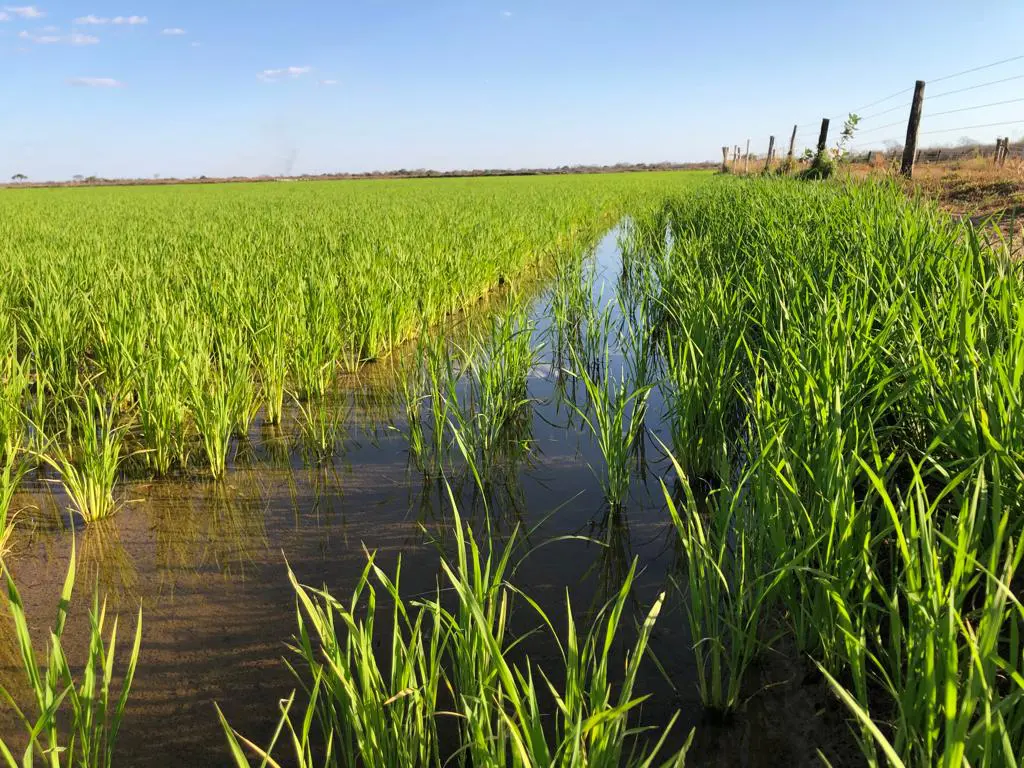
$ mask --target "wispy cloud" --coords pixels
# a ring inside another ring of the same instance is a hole
[[[34,6],[5,6],[3,10],[15,16],[26,19],[33,19],[45,17],[45,12],[41,11]]]
[[[179,36],[187,34],[183,28],[164,28],[160,34],[171,36]]]
[[[96,36],[74,32],[69,35],[65,36],[50,33],[38,35],[23,30],[17,35],[20,39],[43,45],[48,44],[53,44],[66,43],[77,46],[98,44],[101,40]]]
[[[502,10],[501,12],[501,16],[505,18],[509,18],[513,16],[513,12],[508,10]]]
[[[143,25],[148,23],[148,17],[135,15],[130,16],[100,17],[90,14],[90,15],[74,19],[73,23],[77,25],[105,25],[109,24],[120,25]]]
[[[124,83],[113,78],[101,77],[74,77],[67,80],[68,85],[81,87],[110,88],[123,87]]]
[[[190,47],[196,48],[201,47],[201,43],[197,41],[194,41],[190,43]]]
[[[312,67],[306,66],[288,66],[290,67],[275,69],[267,69],[258,74],[257,78],[266,82],[275,82],[287,78],[297,78],[312,71]]]
[[[320,81],[320,85],[327,86],[333,86],[338,85],[339,80],[333,79],[324,79]]]
[[[0,22],[2,22],[9,21],[11,18],[10,14],[4,11],[0,11]]]

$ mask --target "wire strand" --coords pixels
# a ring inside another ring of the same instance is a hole
[[[1001,101],[955,109],[934,113],[929,113],[927,117],[934,117],[986,108],[1008,104],[1024,102],[1024,98],[1017,98],[1008,100]]]
[[[931,83],[937,83],[975,72],[1012,62],[1024,59],[1024,55],[1019,55],[976,67],[952,74],[930,80]]]
[[[923,135],[954,132],[981,128],[996,127],[1008,125],[1024,124],[1024,120],[1017,120],[1013,121],[1008,121],[984,124],[979,124],[946,129],[926,131],[919,132]]]
[[[1024,74],[1022,74],[971,86],[944,92],[934,95],[926,96],[926,100],[934,100],[946,96],[965,92],[990,86],[1007,82],[1024,79]]]
[[[867,120],[896,111],[900,109],[908,108],[911,104],[910,101],[891,108],[865,116],[860,117],[861,121]]]

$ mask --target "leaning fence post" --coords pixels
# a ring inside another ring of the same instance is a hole
[[[795,142],[798,126],[794,125],[787,155],[787,166],[792,166],[794,158],[795,146]]]
[[[775,140],[775,136],[771,135],[769,142],[769,146],[765,164],[764,171],[766,174],[769,170],[774,150]]]
[[[925,87],[925,81],[919,80],[915,83],[914,95],[912,100],[901,167],[901,174],[908,178],[912,178],[915,161],[919,127],[922,113]]]

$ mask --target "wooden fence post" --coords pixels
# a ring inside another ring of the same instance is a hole
[[[1000,161],[1000,166],[1004,165],[1009,155],[1009,137],[1004,137],[1002,143],[1002,153]]]
[[[1002,139],[999,137],[997,137],[995,146],[994,159],[994,164],[998,165],[1000,157],[1002,146]]]
[[[919,80],[915,83],[914,95],[911,106],[901,167],[901,174],[908,178],[912,178],[916,155],[917,142],[922,110],[925,87],[925,81]]]
[[[787,157],[787,166],[792,166],[794,158],[795,146],[795,142],[798,126],[794,125],[788,150]]]
[[[825,153],[828,136],[830,119],[823,117],[817,145],[817,156],[820,157]]]
[[[750,139],[748,138],[746,145],[746,150],[744,160],[744,173],[749,172],[750,146]]]
[[[771,135],[769,142],[769,146],[765,164],[764,171],[766,174],[770,169],[770,164],[771,164],[774,151],[775,141],[775,136]]]
[[[723,158],[721,170],[723,174],[728,172],[728,153],[729,149],[728,146],[723,146],[722,149]]]

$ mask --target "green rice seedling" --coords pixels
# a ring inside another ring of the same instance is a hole
[[[258,402],[253,395],[251,383],[244,371],[245,364],[237,360],[220,356],[213,368],[208,368],[202,359],[193,358],[188,369],[189,401],[192,418],[200,437],[211,473],[216,480],[224,477],[233,434],[244,433],[255,412]]]
[[[63,637],[71,602],[76,571],[73,547],[54,627],[49,632],[44,664],[38,662],[29,631],[29,623],[20,594],[9,572],[3,568],[7,583],[8,602],[24,672],[33,698],[31,710],[23,710],[8,690],[0,686],[0,694],[24,726],[27,744],[20,760],[16,759],[10,747],[0,738],[0,756],[9,768],[39,764],[56,768],[76,766],[110,768],[140,653],[142,624],[141,609],[137,618],[133,644],[121,677],[120,692],[115,699],[114,678],[114,655],[117,644],[118,620],[108,623],[105,603],[94,596],[90,619],[87,656],[77,682],[63,644]]]
[[[863,694],[851,693],[825,670],[828,681],[862,726],[861,744],[870,763],[882,764],[875,754],[880,750],[890,765],[1019,765],[1023,732],[1018,708],[1024,704],[1024,682],[1019,637],[1024,624],[1024,608],[1012,588],[1021,559],[1020,538],[1006,535],[1010,515],[997,488],[989,488],[983,466],[960,474],[931,497],[918,466],[907,494],[892,498],[877,475],[872,475],[873,486],[891,520],[896,551],[891,573],[872,573],[873,592],[885,617],[884,631],[872,633],[862,643],[871,674],[892,699],[897,715],[882,726],[871,717],[872,705]],[[997,539],[988,556],[979,560],[976,547],[978,534],[992,519],[998,521]],[[943,519],[947,501],[957,504],[958,515]]]
[[[60,474],[60,481],[72,504],[73,511],[87,523],[107,518],[115,513],[118,506],[113,493],[119,474],[119,469],[126,457],[123,451],[126,425],[117,425],[115,415],[108,410],[99,393],[90,389],[82,402],[73,399],[66,415],[64,432],[48,440],[47,448],[38,457]]]
[[[669,513],[686,555],[688,617],[696,655],[699,690],[704,707],[721,718],[729,716],[739,707],[744,675],[760,649],[762,620],[772,607],[773,592],[786,575],[786,570],[772,569],[756,530],[759,522],[750,509],[741,480],[737,489],[722,489],[707,496],[704,510],[700,509],[681,466],[672,458],[673,464],[685,497],[681,511],[662,480],[662,487]]]
[[[17,512],[13,507],[14,496],[27,468],[22,452],[22,448],[9,437],[0,452],[0,561],[7,554]]]
[[[187,462],[188,442],[188,407],[185,398],[185,380],[176,369],[166,369],[158,357],[142,368],[139,377],[138,399],[140,424],[144,442],[147,448],[146,459],[158,475],[167,475],[175,461],[183,465]]]
[[[428,400],[426,374],[422,343],[418,344],[414,355],[407,357],[399,369],[398,377],[401,394],[402,411],[405,418],[405,429],[402,433],[409,444],[410,457],[418,469],[425,470],[425,455],[427,450],[423,415],[424,404]]]
[[[287,325],[293,309],[279,290],[271,293],[272,299],[262,306],[262,312],[248,329],[248,338],[252,340],[255,360],[262,392],[266,422],[275,425],[280,424],[282,419],[290,353],[287,330]]]
[[[220,354],[218,358],[218,365],[230,394],[230,402],[234,412],[233,417],[235,432],[240,438],[246,436],[261,407],[261,397],[258,391],[256,379],[253,372],[252,355],[244,335],[238,329],[233,331],[220,339]]]
[[[584,383],[588,403],[583,408],[570,401],[570,406],[587,426],[597,441],[605,462],[605,472],[599,475],[606,500],[612,506],[618,508],[624,504],[629,492],[633,451],[638,440],[642,439],[644,406],[651,390],[649,385],[630,391],[624,376],[618,382],[610,374],[597,379],[573,348],[572,353],[575,370],[572,374]],[[603,365],[606,371],[610,357],[606,341]]]
[[[629,722],[645,698],[635,692],[639,667],[665,595],[656,598],[626,655],[623,677],[616,674],[617,642],[623,631],[625,609],[635,576],[635,563],[622,587],[597,616],[586,633],[580,633],[568,603],[566,632],[561,632],[536,603],[509,583],[517,538],[515,533],[499,548],[491,537],[483,549],[460,517],[449,486],[448,499],[453,506],[455,557],[442,559],[442,570],[450,588],[408,603],[400,596],[399,567],[393,580],[384,575],[371,554],[349,605],[343,605],[325,592],[303,587],[291,576],[299,601],[296,649],[309,671],[302,673],[309,703],[302,716],[293,713],[294,696],[282,701],[280,723],[268,747],[263,749],[233,731],[224,716],[220,716],[235,766],[250,766],[250,753],[266,765],[276,765],[273,750],[284,734],[297,765],[441,765],[450,761],[477,766],[623,766],[684,765],[689,742],[677,753],[662,756],[668,730],[655,735],[654,745],[645,745],[638,739],[644,731]],[[524,602],[557,650],[555,669],[511,662],[516,644],[507,627],[515,601]],[[460,734],[451,756],[439,753],[438,721],[454,716]],[[390,622],[382,622],[378,585],[390,604]],[[437,709],[441,694],[453,700],[452,712]],[[385,647],[383,664],[373,649]],[[551,715],[542,707],[552,702]],[[310,744],[321,744],[319,755]]]
[[[21,442],[25,431],[24,411],[31,381],[28,362],[20,359],[17,354],[17,335],[13,320],[0,313],[0,445],[15,444]]]
[[[461,375],[459,366],[447,344],[441,337],[426,339],[418,349],[417,354],[422,355],[426,372],[426,393],[430,432],[430,451],[432,466],[435,472],[440,471],[448,457],[448,443],[446,435],[450,421],[458,410],[457,384]]]
[[[466,356],[465,372],[470,392],[465,414],[461,408],[452,407],[453,429],[459,429],[462,441],[478,459],[485,476],[502,460],[521,458],[528,449],[532,422],[531,400],[528,395],[528,377],[535,364],[537,352],[531,345],[531,329],[522,310],[514,310],[509,314],[492,318],[486,337],[472,339],[473,351]],[[456,394],[450,385],[450,399],[454,406],[459,403]]]
[[[290,718],[290,700],[284,707],[278,734],[286,727],[293,738],[293,750],[300,765],[311,765],[310,734],[315,722],[326,746],[322,765],[439,765],[436,703],[443,676],[441,661],[448,635],[426,609],[409,607],[399,594],[400,565],[394,580],[387,577],[370,556],[347,607],[325,591],[303,587],[289,570],[289,576],[298,596],[296,651],[310,671],[309,702],[298,736]],[[378,587],[391,603],[389,657],[379,662],[376,654],[381,633],[376,629],[378,620]],[[248,765],[238,737],[220,715],[237,766]],[[257,754],[269,756],[277,736],[266,751],[242,741]]]
[[[580,637],[568,600],[566,640],[536,603],[504,583],[503,574],[508,570],[514,535],[499,554],[489,550],[486,560],[455,509],[456,562],[442,561],[442,567],[459,600],[458,612],[443,615],[451,627],[455,687],[463,719],[463,747],[472,766],[532,765],[593,766],[652,765],[662,747],[667,730],[649,752],[628,752],[626,743],[637,733],[628,726],[629,715],[644,699],[633,697],[637,671],[665,595],[659,595],[639,630],[637,641],[626,657],[626,676],[620,681],[612,682],[610,659],[635,574],[635,563],[617,596],[603,609],[586,634]],[[524,669],[510,663],[505,640],[512,597],[518,593],[530,605],[557,644],[564,671],[564,688],[558,689],[540,666],[535,677],[528,660]],[[542,691],[552,696],[556,706],[553,723],[546,723],[541,704]],[[683,765],[686,746],[667,764]]]
[[[303,403],[296,395],[292,396],[298,411],[299,431],[299,440],[302,451],[313,464],[321,464],[330,460],[337,451],[339,441],[343,435],[346,416],[340,404],[331,400],[328,396],[318,396]]]

